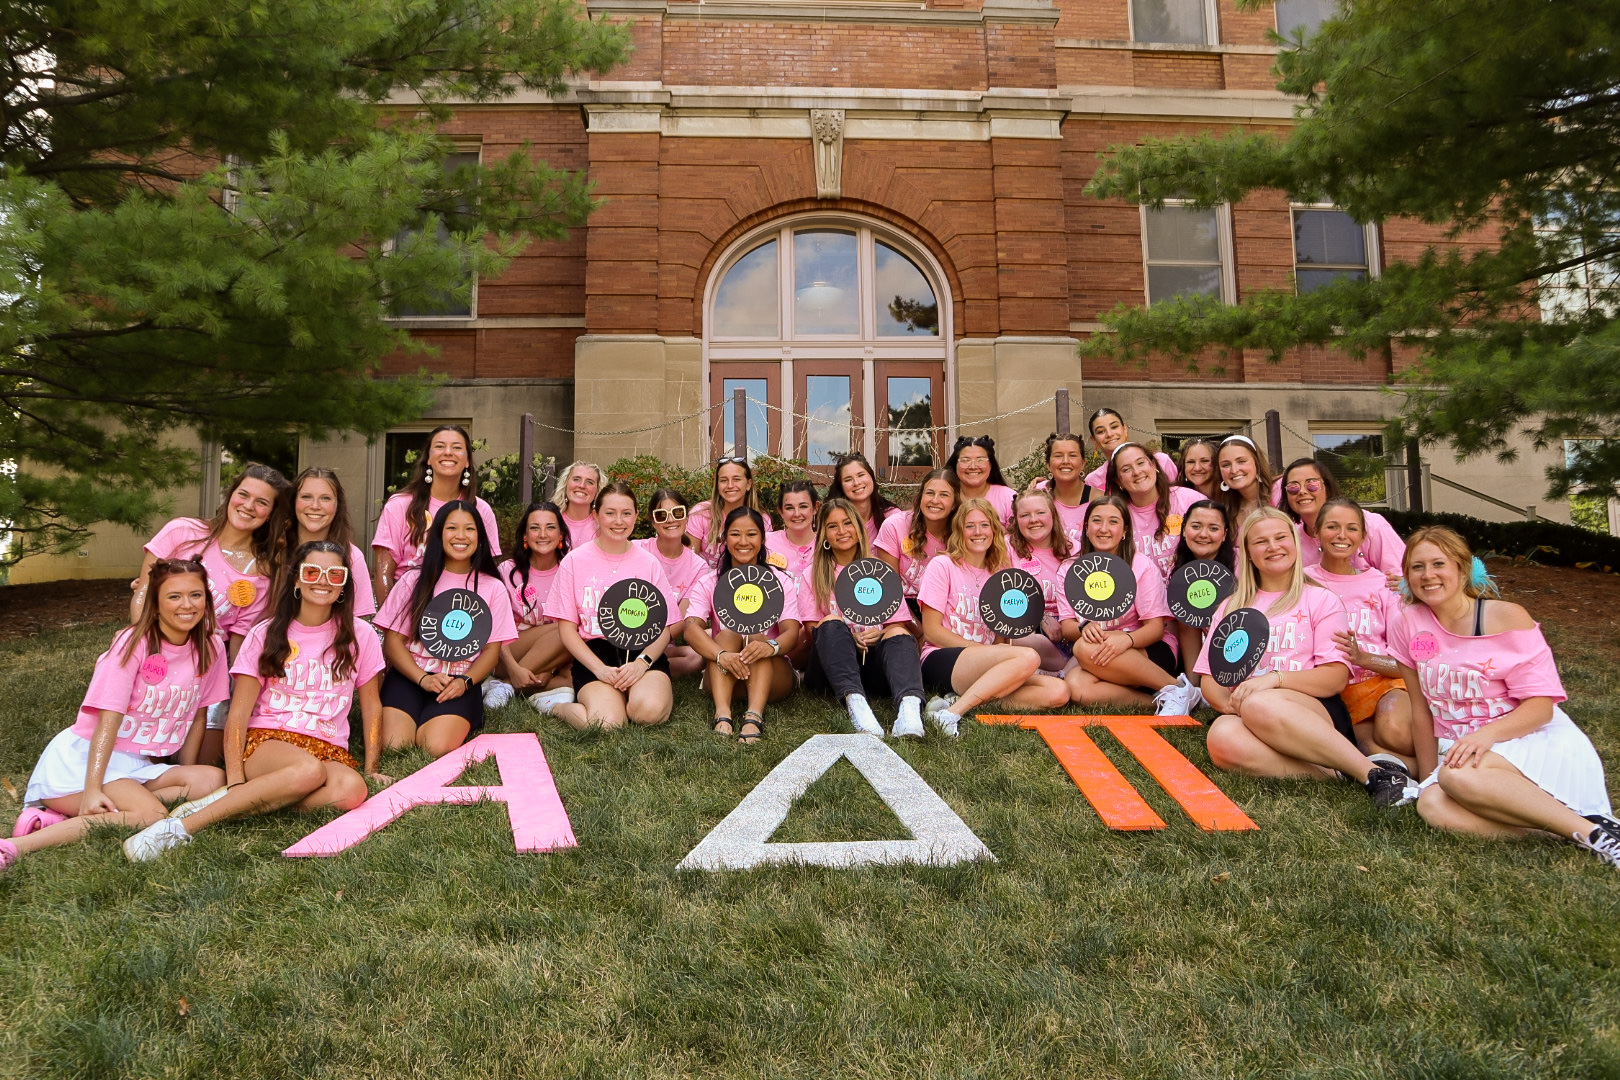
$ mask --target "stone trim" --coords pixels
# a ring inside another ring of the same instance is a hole
[[[1061,86],[1060,90],[1067,100],[1070,118],[1107,117],[1113,119],[1188,120],[1223,120],[1271,123],[1291,123],[1302,101],[1275,91],[1196,91],[1115,87]]]
[[[1271,45],[1253,45],[1222,43],[1212,44],[1140,42],[1127,40],[1072,38],[1058,38],[1053,42],[1057,48],[1068,48],[1146,52],[1263,55],[1276,55],[1283,51],[1282,47]]]
[[[678,21],[745,22],[788,22],[834,24],[896,24],[976,26],[987,24],[1022,24],[1056,26],[1060,13],[1047,0],[1003,0],[986,4],[982,10],[932,9],[917,0],[860,0],[808,3],[789,0],[766,2],[743,0],[708,0],[698,3],[663,0],[600,0],[586,3],[592,17],[617,15]]]

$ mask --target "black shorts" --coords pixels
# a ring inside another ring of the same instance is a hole
[[[942,694],[955,692],[952,683],[952,675],[956,664],[965,647],[938,648],[922,661],[921,672],[924,688],[931,692]]]
[[[1330,696],[1317,698],[1326,710],[1336,731],[1355,746],[1354,726],[1348,709],[1340,695],[1335,694]]]
[[[469,735],[477,733],[484,726],[484,710],[481,686],[476,684],[466,687],[460,696],[442,703],[435,700],[437,695],[427,692],[394,669],[389,668],[380,687],[381,706],[396,709],[409,714],[419,727],[438,716],[453,715],[465,719],[470,725]]]
[[[618,667],[630,662],[640,655],[642,650],[629,651],[612,646],[607,640],[598,638],[587,640],[586,645],[593,654],[609,666]],[[572,665],[572,680],[576,695],[587,685],[600,681],[587,665],[575,660]],[[670,675],[670,665],[666,656],[659,656],[650,669]]]
[[[1179,666],[1176,662],[1175,654],[1170,645],[1161,639],[1153,643],[1143,650],[1147,658],[1174,679],[1179,670]]]

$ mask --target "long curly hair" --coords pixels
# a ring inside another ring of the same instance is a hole
[[[354,591],[352,585],[357,570],[350,565],[350,548],[327,539],[303,543],[294,553],[289,571],[282,574],[275,593],[275,602],[266,626],[264,645],[259,658],[258,669],[261,679],[267,681],[284,675],[291,649],[287,631],[301,608],[300,585],[296,569],[310,554],[318,552],[337,555],[350,575],[350,585],[342,588],[331,609],[331,617],[336,625],[336,634],[331,649],[331,674],[335,681],[345,680],[354,674],[358,651],[353,617]]]

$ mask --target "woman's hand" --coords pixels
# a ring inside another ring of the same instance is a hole
[[[1106,665],[1112,662],[1134,647],[1130,634],[1124,631],[1112,630],[1103,633],[1101,642],[1097,643],[1092,655],[1092,662],[1099,665]]]
[[[394,778],[385,774],[378,772],[368,772],[366,775],[367,779],[379,787],[385,787],[390,785],[395,782]]]
[[[610,685],[622,692],[627,692],[650,670],[649,666],[638,659],[633,659],[613,670]]]
[[[508,665],[509,682],[515,690],[521,691],[545,682],[543,676],[528,669],[520,664],[514,663]]]
[[[1497,740],[1492,736],[1488,726],[1471,732],[1456,741],[1447,752],[1445,756],[1445,765],[1449,768],[1478,767]]]
[[[1334,641],[1344,651],[1347,658],[1353,664],[1359,667],[1368,668],[1367,662],[1370,655],[1360,648],[1355,633],[1347,631],[1339,631],[1334,634]]]
[[[1056,642],[1062,640],[1061,631],[1061,622],[1054,616],[1048,615],[1043,618],[1041,625],[1041,632],[1050,640]]]
[[[114,802],[103,790],[97,788],[93,790],[87,788],[81,795],[79,815],[85,817],[118,812],[118,808]]]
[[[768,640],[761,638],[748,640],[740,652],[740,659],[744,664],[751,665],[760,660],[768,659],[776,655]]]
[[[442,684],[437,694],[436,699],[440,704],[458,698],[467,690],[467,682],[459,676],[441,675],[437,678],[442,679]],[[428,682],[432,682],[434,677],[430,677]]]
[[[727,650],[723,650],[718,654],[716,664],[733,678],[740,680],[747,680],[751,672],[747,661],[742,653]]]
[[[867,648],[881,640],[884,630],[884,626],[857,626],[853,624],[849,624],[853,636],[857,644],[863,648]]]
[[[1230,699],[1233,710],[1238,710],[1254,694],[1262,691],[1281,688],[1282,679],[1279,673],[1273,671],[1252,676],[1241,683],[1230,692]],[[1269,679],[1269,682],[1262,681]]]

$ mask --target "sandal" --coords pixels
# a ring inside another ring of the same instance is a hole
[[[716,715],[711,723],[711,730],[715,733],[723,737],[731,737],[736,734],[735,727],[735,723],[732,717]],[[725,731],[720,730],[720,724],[732,725],[730,729]]]
[[[758,742],[763,735],[765,724],[763,716],[752,710],[745,712],[738,735],[738,741],[745,745],[752,745]],[[751,724],[755,730],[751,733],[746,730]]]

